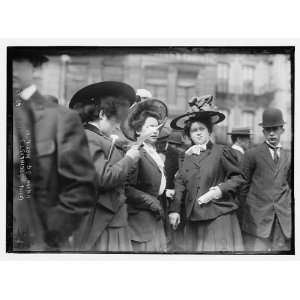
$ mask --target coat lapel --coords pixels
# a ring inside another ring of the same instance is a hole
[[[280,171],[285,164],[285,163],[287,160],[287,156],[286,152],[282,149],[280,151],[280,155],[279,159],[278,164],[275,171],[275,176],[277,176]]]
[[[95,126],[91,124],[88,123],[84,125],[84,128],[93,132],[101,136],[102,136],[99,129]]]
[[[266,160],[266,161],[273,170],[275,170],[276,167],[273,159],[270,152],[269,148],[266,144],[265,142],[262,146],[262,151],[263,149],[262,153],[264,157]]]
[[[142,149],[142,152],[145,158],[158,170],[161,175],[161,172],[158,166],[154,160],[152,158],[147,152],[145,149]]]

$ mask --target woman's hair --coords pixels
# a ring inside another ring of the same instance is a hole
[[[159,122],[161,118],[159,114],[157,112],[153,111],[145,110],[146,111],[142,111],[139,115],[134,116],[136,117],[131,119],[129,123],[131,127],[136,131],[134,132],[140,131],[145,123],[145,122],[148,117],[152,117],[156,119]]]
[[[104,111],[103,112],[109,120],[112,116],[121,121],[127,116],[127,111],[130,105],[130,103],[128,99],[122,97],[108,96],[109,97],[102,98],[101,101],[95,101],[95,103],[90,102],[89,104],[80,103],[80,102],[74,105],[74,109],[77,110],[80,116],[83,123],[87,123],[88,122],[98,120],[100,111]]]
[[[185,122],[184,131],[185,135],[190,138],[190,130],[193,123],[199,122],[203,124],[207,127],[209,133],[211,134],[213,129],[213,125],[210,119],[210,118],[205,119],[193,118],[193,117],[189,119]]]

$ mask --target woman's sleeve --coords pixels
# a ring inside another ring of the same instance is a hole
[[[139,166],[138,162],[137,162],[134,167],[129,174],[126,186],[126,190],[127,202],[134,206],[135,208],[142,209],[150,210],[154,212],[160,212],[162,209],[161,205],[158,199],[151,195],[142,191],[136,187],[138,181],[139,171]]]
[[[240,167],[237,159],[232,149],[228,147],[224,147],[221,160],[222,162],[222,167],[224,168],[225,172],[225,176],[226,180],[218,185],[221,190],[223,196],[225,196],[229,194],[236,194],[243,184],[245,184],[245,179],[242,171]]]
[[[90,150],[92,156],[96,171],[97,175],[97,188],[101,190],[109,190],[114,188],[125,183],[128,176],[130,170],[134,164],[134,160],[128,156],[125,156],[120,160],[112,165],[110,161],[107,161],[103,150],[99,146],[99,144],[92,140],[89,140],[89,144]]]

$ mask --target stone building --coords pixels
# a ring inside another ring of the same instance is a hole
[[[36,76],[37,84],[43,93],[56,96],[62,105],[67,105],[73,94],[82,87],[88,84],[100,81],[109,80],[123,81],[130,84],[136,89],[145,88],[151,91],[153,95],[165,101],[169,108],[170,118],[187,111],[187,100],[194,95],[214,94],[216,98],[216,105],[227,117],[225,121],[219,124],[216,129],[216,135],[219,142],[230,142],[226,133],[234,127],[243,126],[249,126],[253,132],[253,143],[262,142],[262,132],[258,124],[261,120],[263,111],[266,107],[273,106],[281,108],[287,121],[286,132],[283,137],[283,145],[291,149],[291,116],[292,112],[291,87],[291,63],[288,55],[232,54],[147,54],[105,55],[94,54],[76,55],[67,54],[59,56],[49,56],[50,60]]]

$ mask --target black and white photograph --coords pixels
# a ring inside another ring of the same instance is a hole
[[[11,253],[64,253],[115,254],[206,255],[210,254],[267,255],[295,255],[294,188],[294,58],[295,47],[291,46],[172,46],[166,47],[78,46],[7,46],[7,153],[6,252]]]

